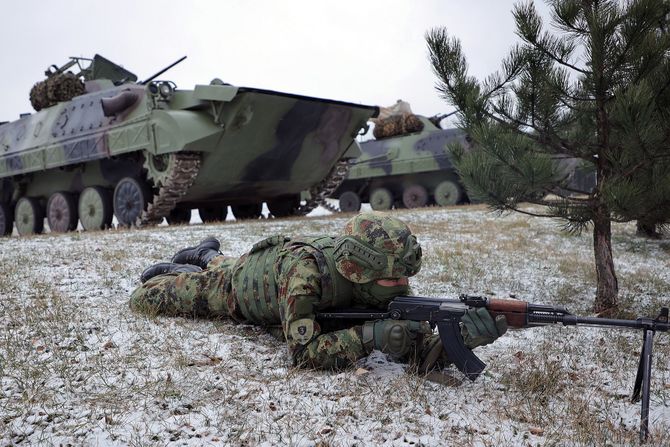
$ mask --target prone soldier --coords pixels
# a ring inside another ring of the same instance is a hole
[[[236,321],[261,325],[273,333],[282,333],[295,365],[329,369],[345,368],[377,349],[387,354],[394,360],[402,362],[414,361],[422,372],[444,366],[449,360],[444,353],[441,340],[428,323],[390,319],[371,321],[317,321],[316,313],[337,308],[351,308],[383,310],[393,298],[410,292],[408,277],[415,275],[421,267],[422,253],[420,245],[408,226],[397,218],[378,213],[362,213],[348,220],[342,236],[296,237],[274,236],[256,243],[250,251],[238,258],[224,256],[219,252],[220,244],[214,237],[207,238],[198,245],[181,250],[174,255],[170,263],[160,263],[147,268],[141,275],[142,284],[131,294],[130,307],[136,311],[157,314],[214,318],[230,318]],[[461,319],[461,330],[466,346],[470,349],[493,342],[506,331],[507,326],[504,315],[493,319],[485,308],[469,309]]]

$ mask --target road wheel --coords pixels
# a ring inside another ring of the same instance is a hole
[[[113,214],[112,195],[109,189],[98,186],[86,187],[79,196],[78,211],[79,219],[85,231],[90,231],[101,230],[110,227],[113,219]]]
[[[0,236],[8,236],[12,234],[13,228],[13,211],[9,204],[5,203],[0,203]]]
[[[296,195],[297,196],[292,197],[275,199],[267,202],[267,206],[269,211],[271,215],[277,218],[287,217],[296,215],[296,211],[300,205],[300,197]]]
[[[191,210],[182,208],[176,208],[171,210],[166,219],[169,225],[176,225],[189,224],[191,217]]]
[[[114,213],[120,225],[125,226],[137,225],[142,212],[147,207],[149,196],[148,188],[135,178],[127,177],[122,179],[118,182],[114,191],[113,201]]]
[[[262,204],[246,204],[244,205],[232,205],[231,208],[234,215],[236,219],[240,220],[245,219],[257,219],[261,216],[262,210]]]
[[[425,187],[418,184],[414,184],[404,189],[403,193],[402,198],[403,205],[407,208],[417,208],[426,206],[428,201],[428,194]]]
[[[77,209],[77,202],[75,197],[72,193],[64,192],[56,192],[51,195],[47,203],[46,209],[47,221],[52,232],[63,233],[76,229],[78,220]]]
[[[44,212],[37,199],[29,197],[22,197],[17,203],[15,209],[15,221],[18,233],[22,236],[26,235],[43,233],[44,224]]]
[[[213,206],[201,207],[198,210],[201,220],[205,223],[210,223],[222,221],[225,221],[227,216],[227,205],[211,205]]]
[[[438,184],[434,191],[434,197],[435,203],[439,206],[448,206],[455,205],[460,202],[462,197],[462,193],[460,187],[456,183],[452,181],[447,180]]]
[[[340,195],[339,200],[339,207],[342,212],[358,212],[361,207],[361,201],[360,197],[356,192],[352,191],[346,191]]]
[[[392,208],[393,202],[393,195],[388,189],[384,188],[376,188],[371,192],[370,197],[370,204],[373,210],[379,211],[388,210]]]

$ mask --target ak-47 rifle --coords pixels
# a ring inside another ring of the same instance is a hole
[[[653,339],[655,332],[670,330],[668,319],[668,307],[663,307],[657,318],[639,318],[635,320],[600,318],[573,315],[563,307],[530,303],[519,300],[490,298],[481,296],[461,295],[458,300],[439,298],[408,296],[399,296],[389,303],[387,311],[368,311],[357,309],[317,313],[317,319],[362,319],[367,320],[388,319],[422,321],[427,321],[437,328],[448,358],[469,380],[474,381],[484,369],[486,365],[464,344],[459,325],[461,318],[469,308],[485,307],[494,318],[500,314],[506,317],[508,326],[518,328],[536,327],[552,324],[560,324],[568,326],[579,325],[638,329],[643,331],[643,344],[632,396],[632,403],[641,400],[640,442],[644,442],[648,435],[648,425]]]

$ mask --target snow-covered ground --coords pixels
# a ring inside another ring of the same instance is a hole
[[[438,378],[418,376],[375,352],[356,367],[339,373],[292,369],[284,345],[257,328],[228,322],[143,316],[132,313],[126,304],[142,270],[151,263],[168,260],[175,251],[213,234],[221,239],[223,254],[240,255],[255,242],[271,234],[337,234],[348,217],[319,210],[306,217],[202,225],[195,214],[192,225],[5,238],[0,241],[0,445],[261,445],[323,446],[550,445],[629,445],[637,443],[640,406],[629,402],[641,346],[641,334],[635,331],[554,327],[510,331],[495,344],[475,350],[488,368],[476,382],[462,381],[462,374],[450,367]],[[514,214],[499,218],[481,206],[397,211],[396,215],[411,224],[424,249],[424,269],[411,281],[415,295],[454,297],[461,293],[485,293],[565,306],[575,313],[588,314],[595,291],[591,235],[572,236],[561,233],[556,222]],[[670,241],[648,241],[635,236],[633,224],[614,226],[614,252],[622,306],[633,315],[655,316],[662,304],[670,304]],[[651,445],[670,445],[670,334],[658,333],[655,339],[650,419]]]

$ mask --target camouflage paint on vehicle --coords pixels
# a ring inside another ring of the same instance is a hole
[[[121,224],[142,224],[159,222],[165,216],[172,222],[186,222],[192,208],[199,208],[204,221],[223,219],[228,205],[241,217],[259,217],[261,204],[266,201],[274,215],[303,214],[314,208],[323,192],[336,187],[332,179],[343,174],[343,160],[360,155],[355,137],[377,111],[375,107],[226,84],[216,78],[208,85],[197,85],[191,90],[180,90],[170,81],[150,80],[138,83],[132,73],[97,55],[78,75],[85,81],[85,93],[0,126],[0,234],[10,234],[14,217],[20,234],[40,232],[29,223],[45,214],[52,227],[60,227],[63,213],[85,213],[88,226],[103,227],[111,222],[110,207]],[[24,206],[21,215],[13,215],[20,198],[29,198],[37,207],[37,215],[30,216],[30,207]],[[50,105],[49,84],[36,88],[31,96],[43,95],[39,106]],[[52,201],[51,209],[46,208],[52,195],[65,192],[66,199]],[[77,199],[85,190],[90,201],[78,204]],[[300,197],[309,197],[311,192],[311,201],[301,204]]]
[[[332,197],[340,199],[340,208],[344,211],[358,211],[361,202],[370,202],[374,210],[385,210],[394,207],[416,207],[436,203],[440,205],[448,205],[461,203],[469,201],[452,162],[449,144],[459,142],[465,148],[469,147],[468,139],[463,131],[456,129],[442,129],[434,123],[439,120],[418,115],[414,115],[422,124],[420,131],[361,143],[362,156],[353,161],[346,178]]]
[[[374,210],[387,210],[393,208],[411,208],[429,205],[445,206],[469,203],[470,199],[452,161],[452,156],[449,146],[458,142],[465,151],[472,148],[471,140],[462,130],[455,128],[441,129],[438,124],[440,116],[428,118],[420,115],[409,115],[421,121],[422,126],[414,126],[422,130],[379,139],[366,141],[361,143],[362,156],[352,161],[346,178],[332,196],[340,200],[340,211],[353,212],[360,210],[361,203],[368,202]],[[569,182],[569,187],[574,190],[589,191],[595,187],[595,173],[592,166],[585,166],[577,159],[572,159],[557,155],[556,160]]]

